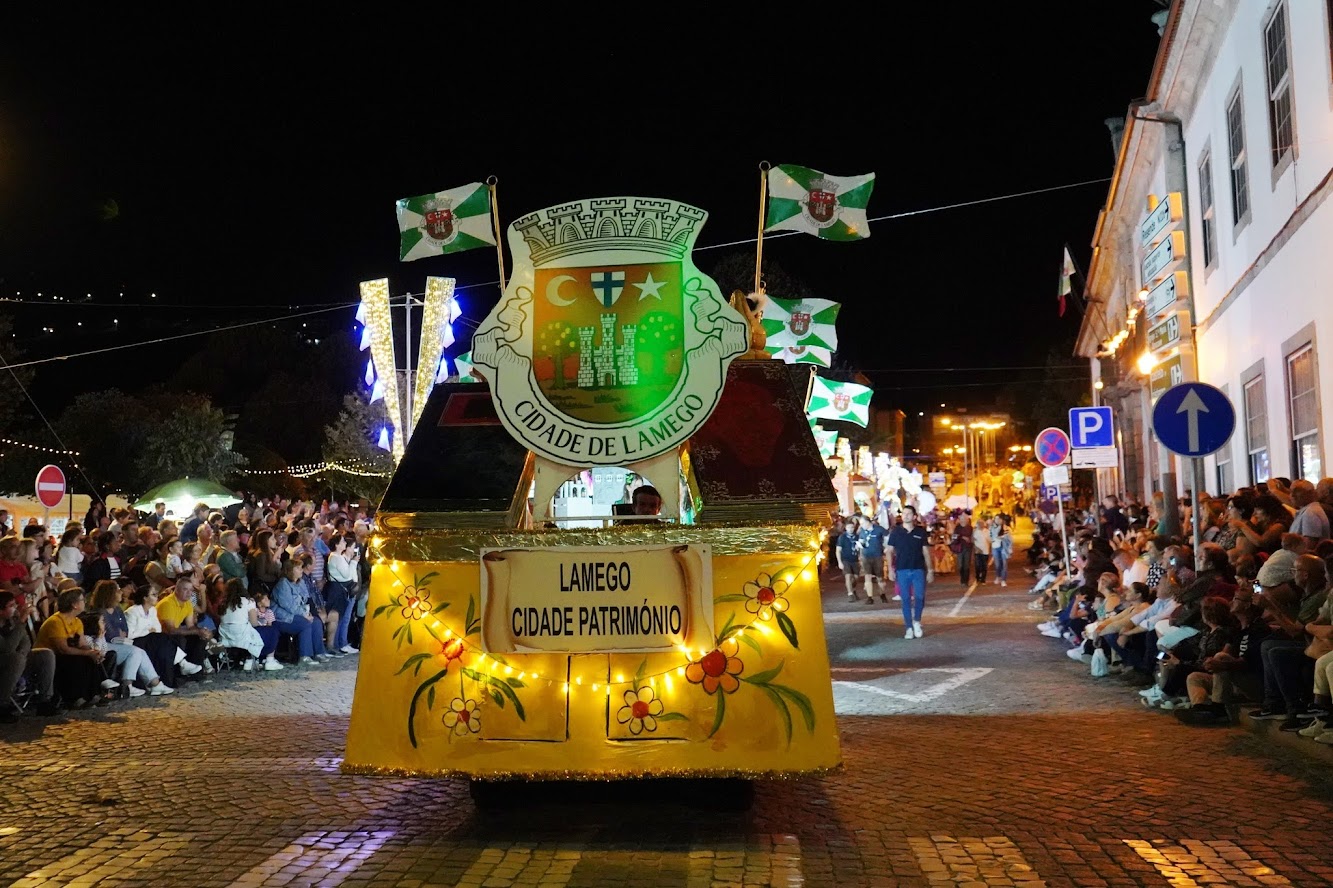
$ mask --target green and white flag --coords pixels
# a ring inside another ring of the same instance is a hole
[[[495,244],[491,215],[490,194],[484,183],[472,183],[451,190],[402,199],[396,202],[400,236],[400,261],[407,261],[461,251]]]
[[[456,374],[459,382],[482,382],[481,378],[473,375],[473,366],[470,350],[454,358],[454,365]]]
[[[764,231],[791,230],[802,231],[825,239],[847,241],[868,238],[870,234],[866,211],[874,183],[874,174],[846,177],[829,176],[819,171],[796,165],[778,165],[768,173],[768,204]]]
[[[867,386],[846,382],[834,382],[815,376],[806,412],[809,416],[814,417],[852,422],[864,427],[868,426],[870,404],[873,390]]]
[[[838,434],[836,430],[825,430],[821,425],[815,425],[812,430],[820,452],[821,456],[825,458],[833,456],[836,451],[836,445]]]
[[[767,345],[776,347],[813,346],[832,351],[837,348],[836,320],[840,307],[838,303],[821,299],[785,299],[768,297],[763,306],[762,326],[767,338]]]
[[[824,367],[831,367],[832,350],[815,346],[793,346],[789,347],[775,346],[771,342],[764,348],[773,358],[789,363],[804,363]]]

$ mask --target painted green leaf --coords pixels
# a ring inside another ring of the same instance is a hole
[[[667,712],[655,717],[659,721],[689,721],[689,717],[684,714],[679,712]]]
[[[394,675],[400,675],[408,669],[415,666],[418,674],[422,662],[430,658],[430,653],[418,653],[411,656],[405,660],[402,666]]]
[[[465,620],[465,635],[470,635],[474,634],[473,626],[476,615],[476,600],[469,596]]]
[[[451,602],[447,601],[441,603],[432,609],[431,614],[437,614],[445,610],[450,606]]]
[[[432,686],[428,692],[427,703],[428,710],[433,709],[436,695],[436,687]]]
[[[504,699],[498,690],[491,688],[489,692],[492,698],[502,710],[504,706]]]
[[[393,608],[394,604],[390,603],[377,607],[372,614],[372,618],[377,618],[387,611]]]
[[[640,664],[635,674],[634,683],[636,688],[640,686],[643,678],[646,673],[647,665],[646,656]]]
[[[718,693],[716,696],[717,703],[713,725],[708,735],[708,739],[715,735],[722,725],[725,713],[725,702],[726,698],[724,693]]]
[[[791,743],[793,731],[792,719],[784,698],[772,686],[766,685],[759,685],[760,689],[768,696],[780,715],[784,726],[788,745]]]
[[[771,688],[794,703],[802,714],[807,730],[813,732],[815,724],[815,715],[811,701],[805,694],[790,687],[782,685],[771,685]]]
[[[753,675],[747,678],[742,675],[742,680],[757,685],[766,685],[782,671],[785,661],[783,661],[773,668]]]
[[[743,602],[749,599],[745,594],[737,594],[736,593],[719,596],[715,596],[713,600],[715,604],[720,603]]]
[[[799,649],[797,631],[794,623],[790,617],[784,612],[776,612],[776,620],[781,631],[793,648]]]
[[[505,680],[510,687],[517,688],[522,688],[527,685],[519,679],[510,677]]]
[[[738,637],[740,640],[748,645],[758,653],[762,655],[762,648],[757,639],[748,633],[740,633]]]
[[[414,584],[418,587],[427,585],[431,579],[439,575],[439,571],[432,571],[417,579],[416,579]]]

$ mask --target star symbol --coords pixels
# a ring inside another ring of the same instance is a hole
[[[651,296],[661,301],[662,297],[659,291],[667,282],[663,281],[655,281],[650,271],[643,282],[633,284],[641,291],[639,299],[641,301]]]

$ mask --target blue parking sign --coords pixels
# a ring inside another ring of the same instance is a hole
[[[1113,424],[1113,412],[1110,406],[1072,408],[1069,412],[1070,439],[1073,448],[1109,447],[1116,445]]]

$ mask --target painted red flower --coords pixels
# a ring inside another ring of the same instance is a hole
[[[739,649],[738,642],[733,638],[728,638],[698,660],[690,663],[686,668],[686,679],[692,683],[701,684],[706,693],[715,694],[719,687],[727,694],[734,693],[739,687],[739,676],[743,670],[743,663],[737,656]]]
[[[628,724],[630,733],[637,736],[644,731],[653,732],[657,729],[657,717],[662,715],[664,708],[662,701],[655,698],[653,687],[645,686],[632,690],[627,690],[624,695],[625,705],[618,710],[617,721],[621,724]]]
[[[767,574],[760,573],[755,580],[746,582],[743,589],[747,599],[745,606],[747,611],[756,615],[762,620],[772,620],[774,613],[786,612],[790,603],[785,596],[790,584],[787,580],[775,578]]]
[[[446,641],[441,644],[441,654],[447,663],[451,662],[461,657],[465,651],[465,646],[462,639],[455,637]]]

